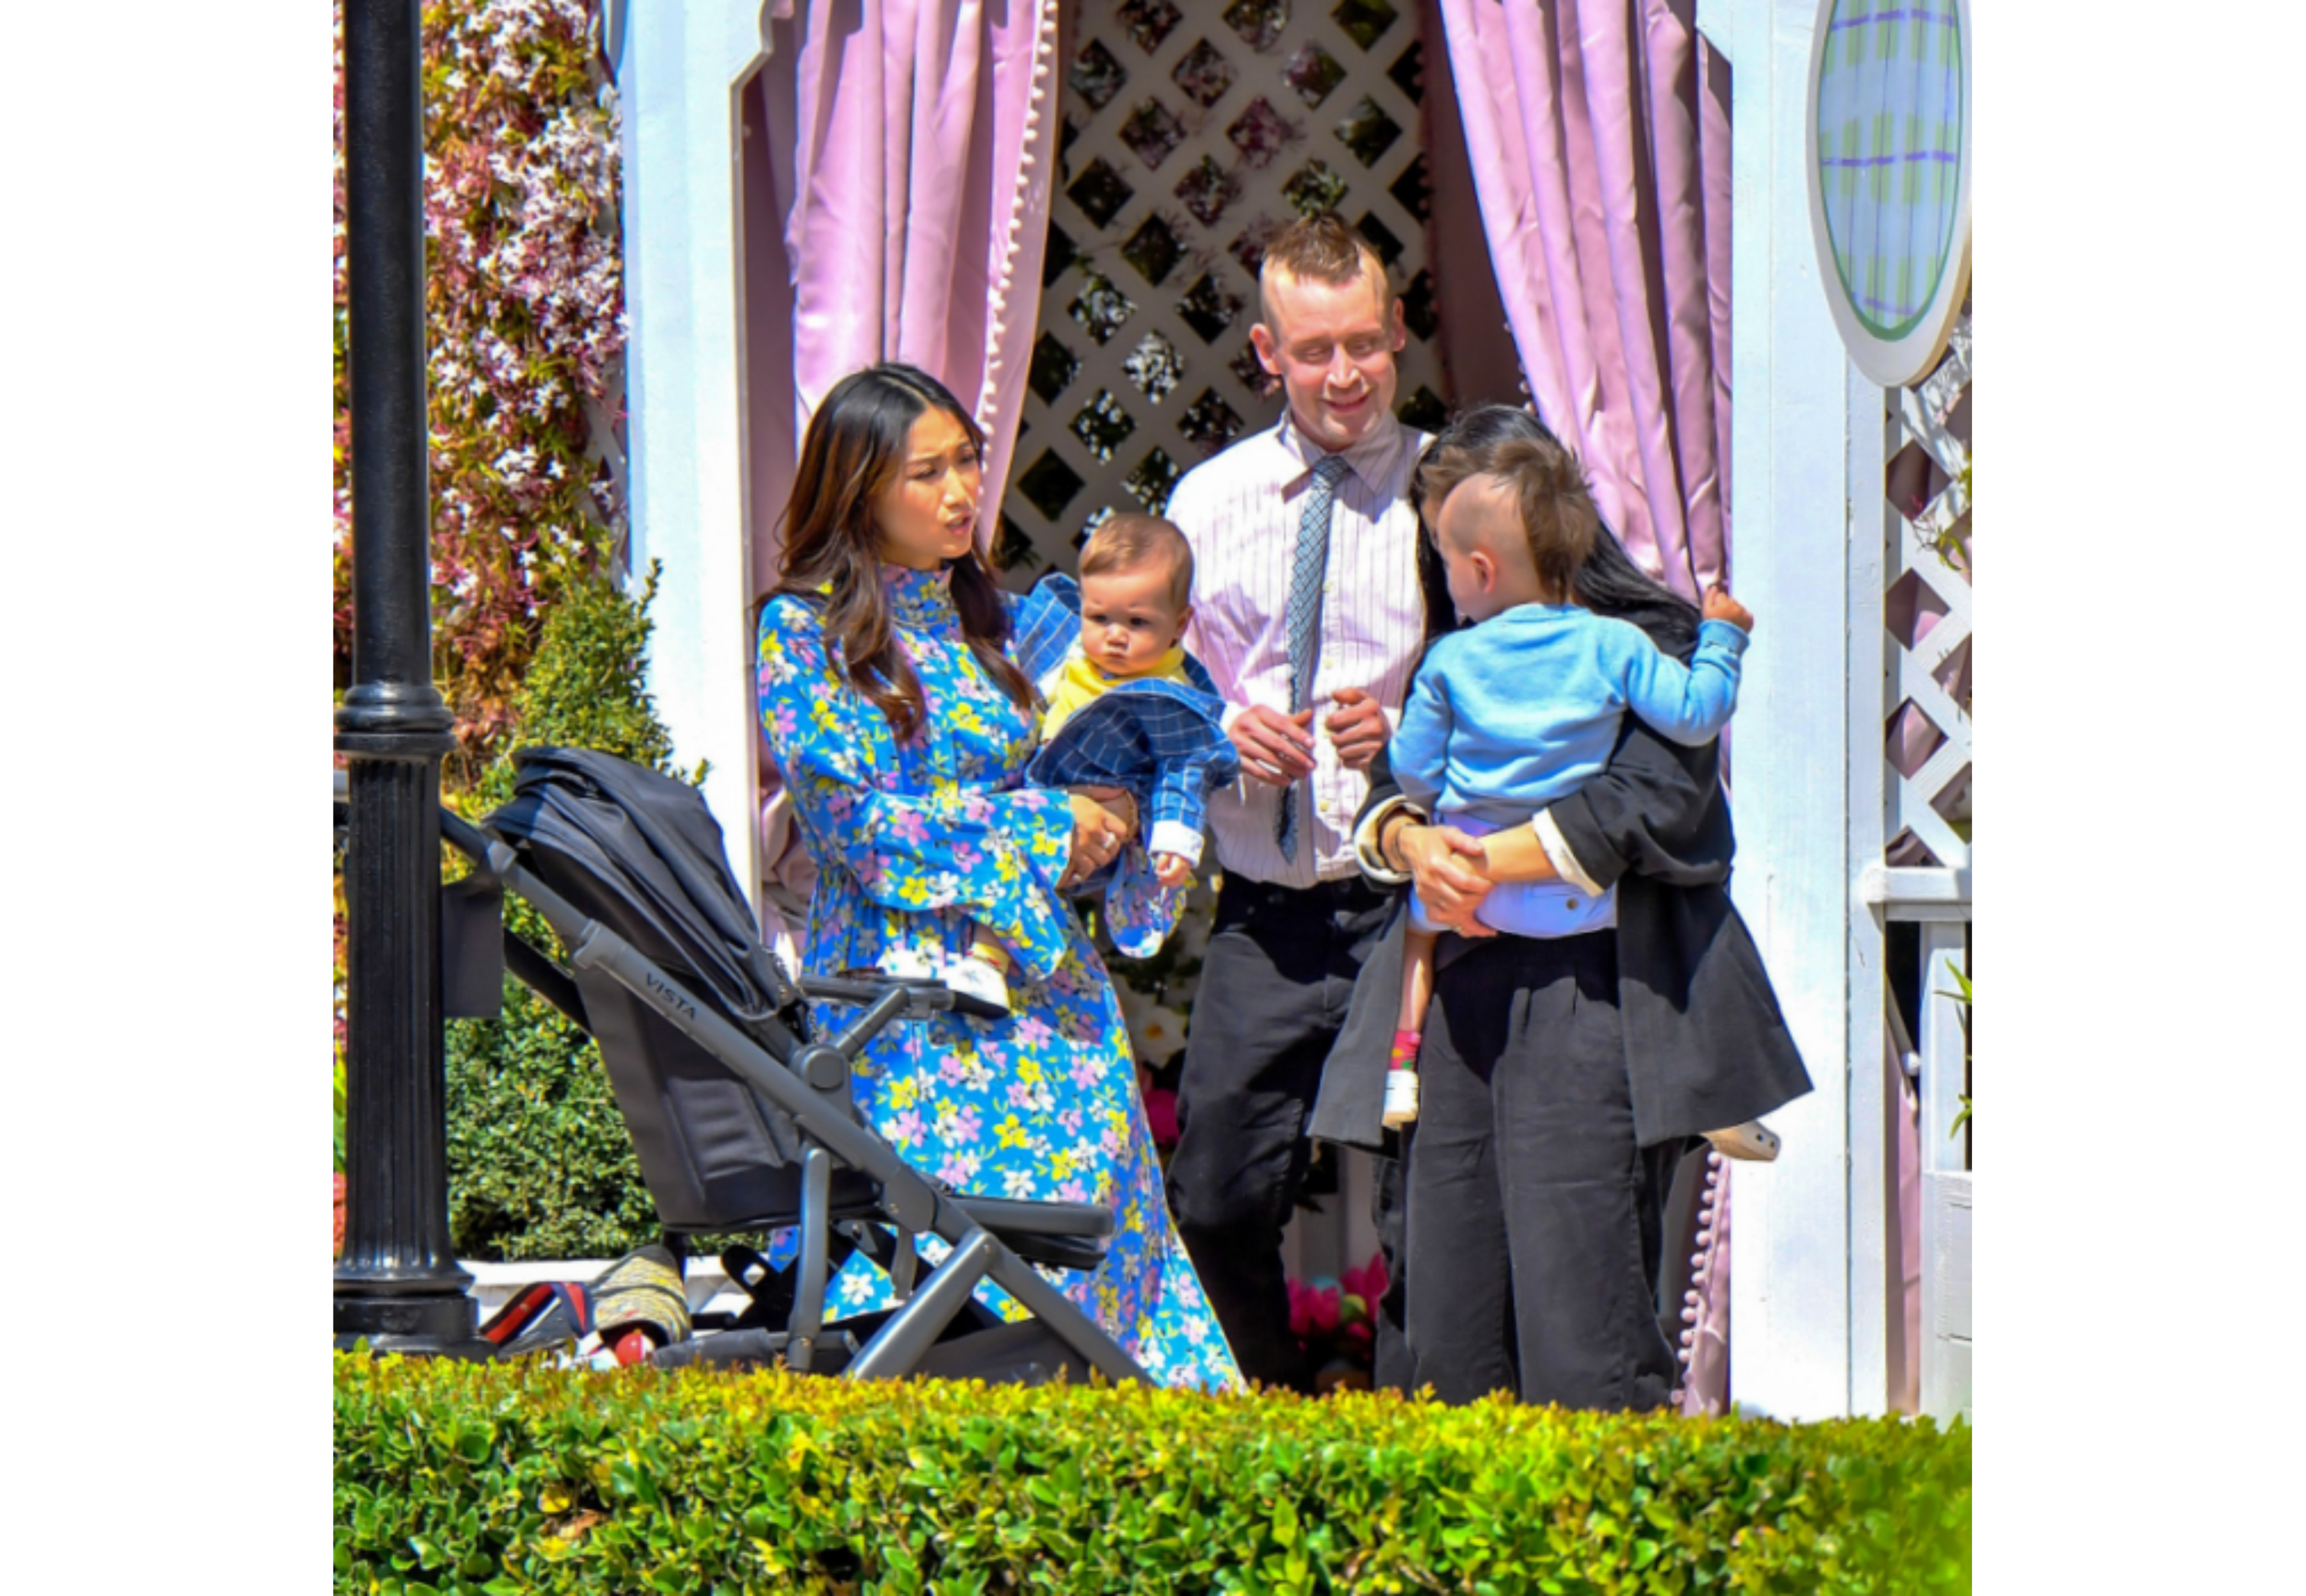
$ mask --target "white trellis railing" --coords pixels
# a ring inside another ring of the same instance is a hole
[[[1427,182],[1421,141],[1423,48],[1412,0],[1345,0],[1320,5],[1260,0],[1182,4],[1167,0],[1089,0],[1063,39],[1063,118],[1042,300],[1016,460],[995,552],[1004,565],[1071,568],[1088,526],[1117,509],[1161,510],[1178,475],[1244,433],[1277,420],[1279,405],[1250,348],[1257,265],[1266,235],[1298,215],[1333,210],[1360,228],[1384,257],[1404,298],[1412,338],[1401,357],[1397,408],[1430,427],[1442,414],[1434,284],[1427,267]]]
[[[1973,1189],[1969,1131],[1952,1131],[1969,1085],[1969,1050],[1953,973],[1969,974],[1971,905],[1971,578],[1973,568],[1969,474],[1972,329],[1965,309],[1939,364],[1922,381],[1887,395],[1886,545],[1883,550],[1886,719],[1882,857],[1865,871],[1860,893],[1883,922],[1917,921],[1918,1026],[1910,1038],[1892,1014],[1892,1053],[1902,1054],[1918,1096],[1920,1315],[1918,1324],[1919,1406],[1942,1418],[1970,1410],[1970,1237]]]

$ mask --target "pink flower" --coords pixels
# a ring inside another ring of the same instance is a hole
[[[1165,1148],[1174,1146],[1180,1137],[1176,1116],[1176,1094],[1173,1091],[1157,1088],[1144,1093],[1144,1105],[1148,1122],[1157,1146]]]
[[[965,1141],[974,1140],[978,1137],[981,1128],[981,1120],[978,1110],[973,1106],[961,1109],[954,1118],[952,1133],[955,1139]]]
[[[1066,1202],[1085,1203],[1090,1200],[1090,1190],[1085,1182],[1074,1177],[1063,1182],[1059,1189],[1059,1199]]]
[[[922,1125],[918,1114],[908,1109],[890,1122],[887,1129],[889,1139],[900,1147],[908,1146],[920,1139],[922,1132]]]
[[[1383,1297],[1389,1284],[1389,1279],[1381,1250],[1372,1255],[1366,1264],[1356,1269],[1348,1269],[1342,1275],[1341,1284],[1345,1292],[1360,1297],[1371,1308]]]
[[[926,841],[927,834],[927,822],[918,810],[908,807],[898,807],[886,824],[889,832],[910,844],[918,845]]]
[[[1286,1281],[1293,1335],[1309,1345],[1335,1341],[1339,1337],[1341,1319],[1339,1287],[1334,1284],[1309,1284],[1294,1278]]]

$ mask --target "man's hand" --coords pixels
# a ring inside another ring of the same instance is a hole
[[[1313,769],[1311,708],[1290,716],[1266,705],[1252,706],[1235,718],[1228,732],[1246,774],[1272,787],[1289,787]]]
[[[1342,765],[1354,770],[1366,769],[1390,738],[1390,729],[1379,703],[1361,688],[1343,687],[1331,695],[1338,708],[1323,721],[1324,727],[1330,736]]]
[[[1453,826],[1403,825],[1395,834],[1393,847],[1413,873],[1419,895],[1430,919],[1471,938],[1495,935],[1494,930],[1473,917],[1493,884],[1486,873],[1486,852],[1482,841]]]
[[[1731,597],[1725,587],[1716,585],[1705,593],[1701,609],[1702,619],[1725,621],[1751,635],[1755,627],[1755,619],[1751,612]]]
[[[1164,852],[1153,855],[1157,878],[1164,888],[1174,890],[1187,885],[1193,878],[1193,865],[1182,855]]]

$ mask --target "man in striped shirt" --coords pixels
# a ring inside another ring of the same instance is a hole
[[[1372,248],[1334,216],[1293,224],[1269,243],[1260,277],[1260,318],[1251,337],[1261,366],[1281,380],[1287,404],[1277,426],[1241,440],[1180,481],[1166,511],[1192,545],[1196,573],[1192,619],[1183,641],[1214,679],[1243,776],[1210,795],[1207,819],[1224,876],[1183,1063],[1178,1103],[1180,1139],[1167,1174],[1170,1208],[1244,1373],[1271,1384],[1306,1386],[1311,1377],[1290,1330],[1280,1241],[1311,1155],[1303,1130],[1360,966],[1382,922],[1386,899],[1362,880],[1352,849],[1352,823],[1366,792],[1365,769],[1391,735],[1418,653],[1425,615],[1416,572],[1417,519],[1406,499],[1411,472],[1427,440],[1395,418],[1396,355],[1405,341],[1402,308]],[[1379,1330],[1379,1378],[1391,1349]]]

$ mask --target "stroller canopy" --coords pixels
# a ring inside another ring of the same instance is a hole
[[[727,865],[722,832],[696,789],[676,779],[600,752],[566,747],[534,747],[516,752],[516,797],[488,816],[487,827],[522,850],[536,875],[587,915],[609,926],[667,970],[691,972],[730,1017],[741,1021],[800,1014],[800,995],[759,938],[757,925]]]

